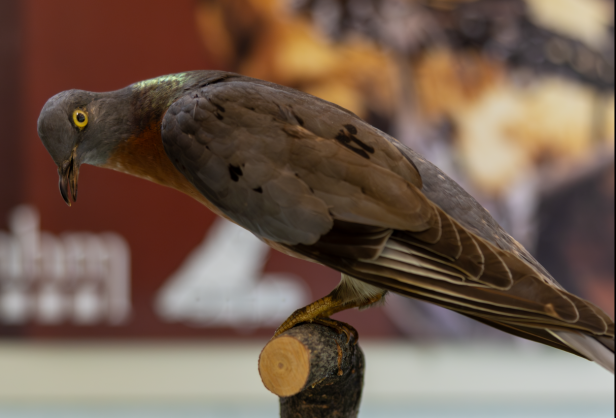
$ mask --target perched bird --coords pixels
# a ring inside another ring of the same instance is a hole
[[[185,192],[219,215],[243,227],[274,248],[292,256],[326,265],[342,273],[341,282],[329,295],[293,313],[278,330],[278,334],[301,322],[314,321],[338,327],[328,316],[345,309],[366,307],[382,301],[388,291],[435,303],[509,333],[574,353],[614,370],[614,321],[598,307],[564,290],[534,258],[496,223],[486,210],[450,178],[411,149],[337,105],[283,86],[222,71],[193,71],[138,82],[120,90],[102,93],[73,90],[62,92],[47,101],[38,120],[38,134],[58,167],[60,192],[67,204],[76,200],[79,166],[86,163],[127,173]]]

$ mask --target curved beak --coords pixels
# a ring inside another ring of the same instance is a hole
[[[76,203],[77,197],[77,190],[79,167],[75,157],[76,157],[76,147],[67,161],[64,161],[61,167],[58,167],[59,181],[59,187],[61,195],[68,206],[71,206],[71,202],[68,191],[70,186],[72,201]]]

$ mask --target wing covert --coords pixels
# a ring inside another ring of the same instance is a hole
[[[162,137],[166,152],[178,170],[211,202],[232,220],[261,237],[285,244],[313,244],[332,229],[334,220],[358,223],[376,227],[420,231],[429,230],[439,219],[435,209],[421,192],[421,178],[415,167],[388,142],[383,140],[374,129],[353,115],[331,104],[313,98],[309,100],[287,91],[251,81],[234,79],[196,89],[179,99],[168,110],[162,122]]]

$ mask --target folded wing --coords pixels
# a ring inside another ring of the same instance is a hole
[[[613,346],[613,321],[595,306],[567,292],[514,240],[491,217],[474,199],[438,169],[408,148],[341,108],[312,96],[266,82],[236,76],[223,82],[204,86],[188,93],[169,108],[162,125],[163,142],[167,153],[178,170],[210,201],[231,219],[260,237],[283,245],[291,252],[329,266],[358,279],[395,292],[435,303],[505,331],[587,357],[589,353],[574,347],[555,332],[582,332],[604,347]]]

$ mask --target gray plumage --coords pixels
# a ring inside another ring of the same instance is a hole
[[[332,294],[344,305],[363,306],[376,295],[391,291],[435,303],[511,333],[595,360],[613,371],[614,321],[600,309],[562,289],[543,267],[493,220],[489,213],[448,176],[409,148],[340,107],[304,93],[275,84],[228,73],[203,71],[163,77],[139,83],[104,97],[108,100],[118,100],[130,103],[131,136],[156,142],[152,146],[163,146],[169,161],[131,157],[141,148],[130,148],[131,140],[103,141],[101,155],[88,161],[156,181],[184,191],[283,252],[326,265],[343,272],[343,281]],[[64,98],[56,96],[45,108],[39,123],[40,135],[53,157],[57,143],[56,132],[46,129],[55,123]],[[97,123],[108,129],[117,129],[117,114]],[[103,116],[102,101],[85,105]],[[179,173],[161,170],[170,161]],[[96,138],[88,140],[88,149],[96,150]],[[120,151],[107,152],[111,143]],[[65,160],[54,156],[57,165]]]

